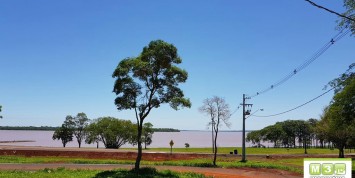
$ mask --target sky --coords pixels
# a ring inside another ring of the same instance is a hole
[[[124,58],[138,56],[142,50],[150,41],[160,39],[175,45],[183,62],[180,66],[188,72],[189,76],[187,82],[180,85],[186,95],[192,102],[192,108],[175,111],[166,104],[152,111],[145,122],[150,122],[156,127],[189,130],[206,130],[209,117],[197,111],[204,99],[216,96],[224,98],[233,112],[240,104],[243,94],[251,95],[270,86],[281,79],[311,57],[319,49],[338,33],[336,21],[340,19],[335,15],[315,7],[302,0],[237,1],[229,0],[130,1],[112,0],[99,1],[89,0],[67,0],[59,1],[37,0],[33,1],[21,0],[1,0],[0,11],[0,102],[2,107],[0,126],[61,126],[66,116],[84,112],[91,119],[108,116],[135,121],[134,110],[118,111],[114,104],[115,94],[112,93],[114,81],[112,74],[118,63]],[[331,80],[343,73],[354,60],[355,52],[355,37],[347,35],[329,48],[325,53],[303,70],[282,85],[262,95],[249,99],[248,103],[253,104],[252,113],[256,111],[255,115],[269,115],[285,111],[308,101],[324,92],[323,88]],[[256,130],[283,120],[318,118],[324,108],[331,100],[334,92],[330,92],[317,100],[301,108],[279,116],[263,118],[259,117],[251,117],[246,120],[246,130]],[[222,127],[223,130],[242,130],[242,110],[238,109],[230,118],[231,128]],[[342,1],[326,0],[316,2],[338,12],[344,12]]]

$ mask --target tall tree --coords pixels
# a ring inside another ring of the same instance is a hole
[[[78,113],[77,116],[74,117],[69,115],[66,117],[66,122],[68,122],[70,127],[72,128],[74,136],[76,137],[78,144],[79,148],[81,148],[81,144],[82,142],[85,138],[85,127],[87,127],[89,123],[89,120],[86,114],[84,113]]]
[[[158,108],[162,104],[169,103],[173,109],[177,110],[181,107],[191,107],[190,100],[184,97],[183,91],[177,86],[181,83],[184,83],[187,79],[188,75],[186,71],[178,67],[177,64],[180,64],[182,61],[177,52],[177,48],[173,45],[161,40],[154,41],[151,41],[148,46],[144,47],[140,55],[137,57],[126,58],[119,62],[118,66],[113,73],[112,77],[116,79],[113,91],[117,96],[115,100],[115,104],[118,110],[134,109],[138,128],[137,140],[138,152],[135,164],[135,170],[139,170],[141,158],[142,158],[142,133],[143,123],[153,108]]]
[[[149,122],[143,124],[143,129],[142,140],[144,143],[145,149],[147,149],[147,145],[150,145],[152,142],[153,132],[154,134],[153,125]]]
[[[344,149],[347,145],[352,142],[355,137],[355,100],[355,72],[352,72],[355,66],[355,62],[351,65],[350,65],[348,70],[338,78],[330,82],[330,86],[335,87],[335,94],[329,106],[325,111],[324,117],[322,119],[328,139],[335,144],[335,145],[339,150],[339,157],[344,157]]]
[[[53,140],[61,140],[64,148],[65,146],[66,148],[66,144],[71,141],[73,140],[73,130],[67,125],[69,124],[63,123],[62,126],[55,130],[55,131],[52,137]]]
[[[230,111],[229,106],[224,99],[216,96],[212,97],[214,98],[208,98],[204,100],[203,105],[198,109],[202,112],[209,116],[211,116],[212,123],[214,123],[212,126],[215,134],[214,137],[214,143],[213,141],[214,147],[214,152],[213,165],[217,166],[216,165],[216,159],[218,150],[217,145],[217,140],[218,136],[219,128],[222,124],[222,122],[228,127],[230,127],[229,119],[231,115]]]

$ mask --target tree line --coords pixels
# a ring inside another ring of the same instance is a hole
[[[316,119],[310,119],[306,121],[304,120],[288,120],[281,122],[277,122],[276,124],[268,126],[260,130],[252,131],[247,134],[246,141],[252,143],[256,147],[266,147],[260,143],[263,141],[266,142],[266,141],[272,143],[274,148],[284,147],[286,148],[309,147],[313,146],[322,148],[329,144],[328,140],[325,139],[322,135],[318,134],[317,125],[320,122]]]
[[[261,147],[261,141],[267,141],[273,143],[274,147],[284,147],[291,148],[301,147],[305,148],[305,153],[307,153],[306,149],[312,146],[324,148],[325,147],[334,147],[338,149],[340,158],[344,158],[344,148],[355,148],[355,74],[353,71],[355,67],[355,62],[349,66],[348,70],[337,78],[328,83],[327,87],[332,87],[334,90],[334,95],[328,106],[326,106],[319,120],[315,119],[303,120],[289,120],[271,125],[257,131],[253,131],[248,134],[246,139],[257,147]]]
[[[49,131],[54,131],[60,127],[48,126],[0,126],[0,130],[32,130]],[[180,132],[180,130],[179,129],[169,128],[153,128],[151,129],[155,132]]]
[[[37,127],[35,126],[0,126],[0,130],[34,130],[49,131],[54,131],[58,128],[60,127],[44,126]]]
[[[137,124],[132,122],[128,120],[124,120],[112,117],[101,117],[95,120],[91,120],[87,117],[85,113],[79,113],[75,116],[68,115],[63,123],[60,127],[56,129],[52,137],[53,140],[61,140],[64,148],[75,136],[79,148],[81,148],[82,141],[88,144],[96,143],[97,149],[99,146],[100,141],[104,144],[105,148],[116,149],[127,143],[134,145],[138,144],[136,140],[137,134]],[[143,126],[143,131],[141,139],[145,146],[152,144],[152,137],[154,132],[152,123],[147,122]]]

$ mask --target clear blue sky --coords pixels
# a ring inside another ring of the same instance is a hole
[[[2,0],[0,7],[0,103],[3,107],[1,125],[22,126],[59,126],[64,120],[66,115],[75,115],[79,112],[85,112],[91,120],[103,116],[110,116],[135,121],[133,111],[117,112],[114,103],[115,96],[112,92],[114,80],[111,75],[120,60],[126,57],[137,56],[151,40],[161,39],[174,44],[183,60],[181,67],[189,71],[189,79],[182,87],[186,96],[191,99],[192,108],[175,111],[166,105],[153,111],[147,120],[157,127],[204,130],[208,121],[207,117],[197,111],[203,100],[214,95],[224,97],[233,111],[241,102],[243,93],[252,94],[269,86],[283,77],[310,57],[337,33],[336,24],[337,16],[314,7],[303,0],[237,1],[228,0],[202,1],[181,0],[177,1],[116,1],[70,0],[58,1],[38,0],[34,1],[20,0]],[[303,103],[324,92],[322,88],[330,81],[346,70],[349,65],[355,61],[355,38],[348,35],[334,45],[323,55],[307,68],[279,87],[248,102],[254,104],[253,110],[264,109],[259,115],[266,115],[281,112]],[[330,100],[334,93],[330,93],[302,108],[280,116],[267,118],[250,117],[247,121],[247,129],[259,129],[281,120],[319,118],[323,108]],[[324,0],[317,2],[339,12],[343,12],[342,1]],[[233,130],[241,130],[241,109],[231,119]]]

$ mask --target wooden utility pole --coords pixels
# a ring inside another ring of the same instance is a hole
[[[250,107],[252,107],[252,104],[246,104],[246,99],[250,99],[250,97],[246,97],[244,93],[243,96],[243,103],[241,104],[243,107],[243,124],[242,141],[242,160],[240,161],[245,162],[246,162],[246,158],[245,141],[245,125],[246,115],[250,115],[250,110],[246,110],[245,106]]]

